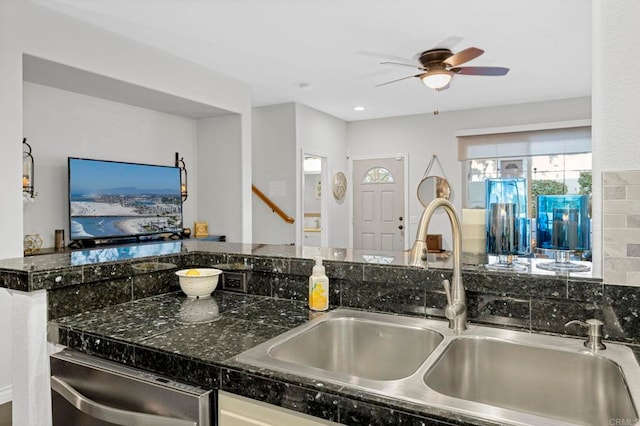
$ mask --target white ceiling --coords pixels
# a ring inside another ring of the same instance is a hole
[[[384,117],[586,96],[591,95],[591,0],[219,0],[33,0],[37,3],[247,82],[251,86],[253,106],[258,106],[296,101],[349,121]],[[449,47],[455,52],[471,46],[485,49],[485,54],[465,65],[507,66],[512,70],[504,77],[455,76],[448,91],[435,92],[414,78],[377,88],[376,84],[418,73],[410,68],[381,65],[384,60],[417,63],[414,55],[434,47]],[[364,112],[353,111],[356,105],[365,106]]]

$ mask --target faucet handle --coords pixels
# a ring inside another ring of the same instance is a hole
[[[450,306],[452,305],[451,290],[450,282],[448,279],[444,279],[443,282],[443,284],[447,300],[447,305]]]
[[[587,336],[587,340],[584,342],[584,346],[592,350],[603,350],[607,347],[602,343],[603,335],[602,331],[604,323],[597,319],[589,319],[585,321],[575,320],[570,321],[565,324],[565,327],[575,324],[577,324],[588,328]]]
[[[447,304],[444,310],[445,316],[450,321],[450,325],[457,318],[464,313],[466,318],[466,304],[464,298],[460,301],[454,303],[454,296],[452,292],[450,281],[447,279],[443,279],[443,284],[447,300]],[[466,323],[464,327],[456,330],[458,331],[462,331],[466,329]],[[455,284],[455,277],[454,279],[454,286]]]

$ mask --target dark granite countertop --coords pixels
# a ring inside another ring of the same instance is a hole
[[[261,296],[225,292],[217,290],[212,298],[196,300],[187,298],[179,291],[51,320],[49,324],[49,339],[76,350],[151,371],[208,388],[215,388],[348,425],[388,424],[443,425],[491,425],[495,423],[431,407],[394,399],[392,395],[378,395],[347,386],[277,372],[240,363],[235,360],[236,355],[309,320],[311,314],[305,302]]]

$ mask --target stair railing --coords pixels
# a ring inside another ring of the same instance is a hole
[[[292,224],[295,222],[295,219],[289,216],[279,207],[267,196],[254,185],[252,183],[252,192],[266,204],[267,204],[270,209],[279,216],[287,223]]]

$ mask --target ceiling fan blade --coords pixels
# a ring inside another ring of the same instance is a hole
[[[431,49],[447,49],[451,50],[459,43],[464,39],[459,36],[451,36],[447,38],[434,45]],[[425,51],[420,51],[413,55],[412,58],[417,61],[424,52]]]
[[[452,68],[448,70],[454,73],[465,75],[493,76],[501,76],[505,75],[509,72],[509,68],[501,67],[484,67],[480,66],[478,67],[462,67]]]
[[[420,66],[415,64],[411,64],[395,62],[385,61],[386,62],[381,62],[381,64],[390,65],[405,66],[414,68],[423,70],[424,68]]]
[[[370,51],[357,51],[356,54],[363,56],[373,57],[382,60],[390,60],[400,62],[408,62],[412,59],[403,57],[396,55],[378,52]]]
[[[461,42],[463,38],[459,36],[451,36],[443,40],[434,46],[434,48],[440,48],[453,49],[457,44]]]
[[[418,75],[413,75],[401,78],[375,85],[375,87],[380,87],[386,85],[404,80],[411,78],[418,77],[423,74],[416,74]]]
[[[476,58],[484,53],[484,50],[475,47],[471,47],[454,54],[442,62],[452,67],[455,67]]]

